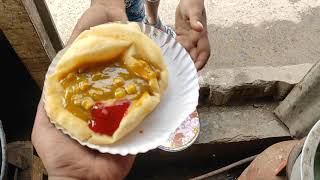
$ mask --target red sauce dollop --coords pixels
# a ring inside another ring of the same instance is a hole
[[[96,103],[91,110],[91,114],[92,120],[89,121],[89,128],[95,132],[112,136],[115,131],[117,130],[122,119],[127,111],[128,107],[130,106],[130,102],[128,100],[124,100],[122,101],[118,101],[113,104],[108,106],[101,103]]]

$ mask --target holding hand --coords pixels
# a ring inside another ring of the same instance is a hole
[[[181,0],[176,10],[176,18],[175,27],[177,35],[176,39],[185,47],[190,54],[192,58],[195,63],[195,65],[198,70],[202,69],[208,60],[210,55],[210,47],[208,38],[207,29],[206,14],[204,6],[204,0]]]
[[[84,179],[124,179],[130,170],[134,161],[135,156],[124,156],[107,154],[103,154],[85,147],[61,132],[50,123],[43,106],[43,101],[41,100],[38,106],[38,109],[32,133],[32,142],[46,169],[50,180],[59,179],[59,180]],[[103,4],[93,2],[92,5],[82,16],[79,20],[74,30],[68,43],[72,43],[81,32],[93,26],[109,22],[116,21],[127,20],[124,8],[124,4],[120,6],[118,5],[113,8],[109,5],[107,9]]]
[[[43,106],[43,101],[41,100],[39,104],[32,134],[32,142],[46,169],[50,180],[55,179],[107,179],[123,179],[128,173],[131,168],[134,161],[135,156],[124,156],[107,154],[103,154],[85,147],[61,132],[50,123]]]

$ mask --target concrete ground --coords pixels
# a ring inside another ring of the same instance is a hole
[[[309,62],[313,63],[319,60],[320,52],[319,48],[320,44],[320,0],[212,0],[206,0],[205,5],[207,10],[209,38],[211,43],[211,47],[212,55],[205,69],[227,68],[231,67],[269,65],[275,66],[304,63]],[[81,15],[90,5],[90,0],[46,0],[47,3],[59,33],[63,42],[67,41],[77,20]],[[165,24],[174,25],[175,8],[180,0],[161,0],[159,14]]]

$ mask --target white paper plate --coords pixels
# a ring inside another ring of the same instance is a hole
[[[167,34],[151,26],[139,23],[142,31],[153,40],[161,49],[168,69],[169,75],[168,87],[163,96],[160,103],[154,111],[136,128],[126,136],[114,144],[103,146],[94,145],[86,142],[82,142],[73,137],[62,129],[57,127],[77,141],[81,144],[97,150],[103,153],[119,154],[122,155],[143,153],[156,148],[166,142],[169,138],[170,134],[176,130],[180,125],[196,108],[198,103],[199,88],[197,72],[195,66],[186,50],[173,38]],[[56,65],[66,49],[64,49],[57,54],[49,68],[47,74],[47,76],[53,73]]]

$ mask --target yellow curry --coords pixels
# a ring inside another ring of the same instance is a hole
[[[65,108],[78,117],[87,121],[90,119],[90,110],[95,103],[115,99],[137,100],[145,92],[150,92],[148,88],[152,88],[152,81],[148,82],[147,80],[153,79],[159,76],[159,72],[155,72],[152,67],[142,60],[140,60],[131,66],[132,71],[130,71],[122,61],[116,61],[110,64],[97,64],[85,68],[81,68],[69,74],[60,81],[65,90],[64,97],[64,104]]]

